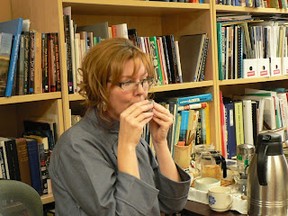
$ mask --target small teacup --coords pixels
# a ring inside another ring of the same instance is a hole
[[[230,188],[225,187],[221,186],[217,186],[215,187],[209,188],[208,193],[208,200],[210,208],[215,211],[219,212],[223,212],[231,209],[233,199],[230,193]]]

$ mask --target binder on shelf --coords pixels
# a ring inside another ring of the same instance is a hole
[[[271,57],[270,60],[270,75],[273,76],[278,76],[282,75],[281,68],[281,58],[277,57]]]
[[[259,58],[261,59],[257,59],[258,63],[257,65],[258,69],[257,68],[258,76],[261,77],[268,77],[270,76],[269,67],[269,58]]]
[[[258,71],[257,73],[258,65],[257,59],[243,59],[243,78],[254,78],[258,77]]]
[[[283,59],[282,57],[282,71],[283,75],[288,75],[288,57],[284,57]]]

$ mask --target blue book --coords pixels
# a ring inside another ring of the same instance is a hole
[[[32,139],[26,139],[27,143],[27,150],[28,154],[30,171],[31,177],[32,186],[41,196],[43,192],[42,187],[41,175],[40,168],[40,164],[39,153],[38,144],[36,140]]]
[[[206,102],[212,101],[213,98],[211,93],[204,93],[206,94],[202,94],[191,96],[183,97],[179,97],[177,98],[177,102],[179,106],[184,106],[189,104],[193,104],[197,103]]]
[[[229,101],[229,102],[224,103],[225,109],[226,127],[227,131],[227,155],[229,159],[236,156],[237,152],[236,135],[235,129],[234,114],[234,105],[233,101]]]
[[[17,18],[19,19],[16,19],[0,23],[0,32],[10,33],[14,35],[13,41],[10,59],[8,74],[6,87],[5,94],[6,97],[12,96],[12,94],[14,78],[16,70],[18,55],[20,44],[20,40],[22,29],[23,19],[21,18]]]
[[[181,114],[181,119],[180,130],[179,141],[184,141],[186,140],[186,136],[188,124],[189,118],[189,112],[188,110],[184,110],[180,112]]]

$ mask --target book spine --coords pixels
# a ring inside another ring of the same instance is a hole
[[[48,65],[48,34],[46,33],[42,33],[42,84],[43,92],[48,92],[50,91],[49,86],[49,82]]]
[[[24,138],[16,138],[16,144],[17,154],[19,165],[20,177],[21,181],[27,184],[31,185],[30,169],[29,165],[29,161],[27,149],[26,139]]]
[[[48,36],[48,43],[47,47],[48,55],[48,70],[49,78],[48,80],[50,92],[55,92],[56,90],[56,74],[55,61],[54,48],[54,44],[53,39],[54,41],[54,35],[53,33],[49,33]]]
[[[53,44],[54,42],[54,52],[55,60],[56,76],[56,91],[61,91],[61,76],[60,65],[59,48],[59,42],[58,33],[54,33]]]
[[[205,94],[201,94],[193,96],[184,97],[180,97],[177,99],[179,107],[180,106],[184,106],[190,104],[205,102],[213,101],[212,100],[212,95],[211,93],[207,93]]]
[[[1,56],[0,63],[1,68],[0,81],[0,96],[4,96],[7,83],[7,78],[9,70],[9,66],[11,51],[12,44],[13,38],[13,34],[3,33],[4,32],[0,33],[0,58]]]
[[[64,15],[64,25],[65,41],[66,45],[67,61],[67,66],[68,84],[68,91],[70,94],[74,93],[73,78],[72,61],[71,44],[70,26],[70,19],[69,15]]]
[[[29,60],[30,58],[29,65],[29,73],[28,86],[29,86],[28,90],[28,94],[33,94],[34,92],[34,85],[35,79],[34,81],[35,75],[35,32],[32,31],[31,30],[29,35],[30,37],[30,44],[29,48],[30,50],[29,54],[30,54]]]
[[[41,54],[42,50],[42,34],[39,32],[35,31],[34,37],[35,43],[35,53],[34,60],[35,64],[34,71],[34,92],[35,94],[39,94],[42,93],[42,88],[43,90],[42,83],[42,65],[41,67],[42,58]]]
[[[20,41],[20,43],[19,57],[18,62],[18,67],[16,81],[16,95],[24,95],[24,51],[25,47],[24,46],[25,41],[25,37],[22,33]]]
[[[224,104],[225,108],[226,121],[227,139],[227,157],[230,159],[236,156],[237,152],[236,147],[235,126],[234,119],[234,106],[233,102],[229,102]]]
[[[162,36],[163,49],[165,58],[167,73],[168,84],[171,84],[172,82],[172,77],[170,65],[169,55],[168,50],[166,38],[165,36]]]
[[[9,170],[10,179],[15,180],[21,180],[20,177],[19,165],[18,158],[17,154],[16,143],[14,139],[11,139],[7,140],[5,145],[6,151],[7,160],[8,164]]]
[[[42,190],[42,194],[48,194],[48,185],[47,181],[48,177],[48,173],[46,161],[47,161],[46,155],[48,155],[45,153],[44,144],[42,143],[38,143],[38,150],[39,158],[40,168],[41,178]]]
[[[163,78],[160,64],[160,60],[159,53],[158,49],[156,36],[151,36],[150,38],[149,36],[150,50],[150,54],[153,64],[156,76],[157,76],[157,80],[159,85],[162,85],[163,83]]]
[[[41,195],[43,191],[42,192],[42,187],[40,171],[39,156],[38,148],[38,144],[36,140],[27,140],[27,148],[29,160],[29,164],[31,173],[31,179],[32,187]]]
[[[7,179],[6,172],[5,161],[4,157],[5,157],[4,153],[3,146],[0,146],[0,167],[1,171],[0,174],[0,178]]]
[[[20,40],[22,28],[22,18],[17,19],[19,20],[17,31],[14,35],[10,60],[9,66],[9,70],[7,79],[7,83],[5,92],[5,96],[8,97],[12,96],[12,92],[13,88],[14,79],[16,71],[17,62],[20,44]]]
[[[234,118],[235,124],[236,142],[237,145],[244,144],[244,136],[243,119],[243,105],[242,101],[235,101],[234,104],[234,114],[235,120]]]
[[[25,32],[24,35],[24,67],[24,94],[28,94],[29,90],[29,74],[30,66],[29,68],[30,56],[30,39],[29,32]]]

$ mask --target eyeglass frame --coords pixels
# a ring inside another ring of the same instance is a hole
[[[142,87],[144,89],[146,89],[146,87],[144,87],[144,82],[148,81],[147,82],[148,86],[147,87],[148,90],[154,83],[155,85],[155,79],[151,77],[147,77],[149,78],[146,78],[138,82],[132,81],[131,80],[124,82],[120,82],[116,83],[116,86],[120,87],[123,91],[132,91],[136,90],[139,85],[140,83]],[[133,83],[133,89],[131,86],[131,89],[125,89],[125,86],[123,89],[123,85],[127,84],[126,85],[128,84],[128,88],[130,84],[132,85]]]

